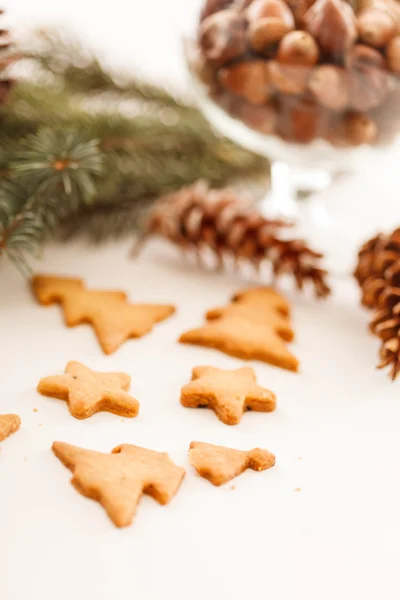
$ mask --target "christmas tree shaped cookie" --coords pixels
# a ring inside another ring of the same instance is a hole
[[[0,442],[4,441],[8,437],[12,434],[19,430],[21,422],[20,416],[13,414],[5,414],[0,416]]]
[[[239,424],[245,410],[252,410],[262,412],[269,412],[275,410],[276,404],[276,398],[274,393],[257,385],[254,371],[251,367],[234,370],[225,370],[206,366],[194,368],[192,372],[192,381],[181,389],[181,402],[183,406],[192,408],[203,407],[209,407],[214,410],[220,420],[229,425]]]
[[[145,304],[127,303],[125,291],[109,291],[89,290],[85,288],[82,280],[40,275],[36,275],[32,281],[32,289],[41,304],[48,304],[52,302],[59,302],[63,309],[66,324],[70,327],[85,323],[91,324],[104,353],[110,354],[119,348],[127,339],[141,337],[150,332],[155,324],[167,318],[175,312],[175,307],[171,305]]]
[[[298,371],[298,361],[287,348],[286,342],[294,337],[287,314],[288,310],[286,300],[274,291],[264,288],[257,288],[246,292],[242,292],[230,306],[214,309],[207,313],[208,323],[202,327],[183,333],[180,338],[179,342],[214,348],[233,356],[244,359],[256,359],[286,369],[294,371]]]
[[[262,471],[273,467],[275,463],[275,456],[267,450],[263,450],[258,448],[247,451],[238,450],[206,443],[202,442],[191,442],[189,450],[189,460],[200,476],[206,478],[215,486],[219,486],[229,481],[249,469],[257,471]]]
[[[37,389],[42,395],[66,400],[71,415],[79,419],[85,419],[100,411],[111,412],[126,417],[136,417],[139,411],[139,402],[127,393],[130,383],[130,376],[123,373],[105,373],[93,371],[84,365],[71,360],[67,365],[65,374],[46,377],[41,379]]]
[[[73,474],[72,483],[81,494],[102,504],[110,518],[117,527],[124,527],[130,525],[133,519],[138,502],[143,494],[148,494],[161,504],[168,504],[177,491],[185,474],[185,470],[173,463],[168,454],[126,444],[117,447],[109,454],[83,449],[61,442],[54,442],[52,448],[54,453],[60,460]]]
[[[67,295],[85,287],[82,279],[66,277],[62,277],[49,275],[33,275],[31,283],[34,294],[39,302],[45,306],[54,303],[61,303]]]

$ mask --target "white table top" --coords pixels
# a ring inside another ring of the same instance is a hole
[[[93,248],[78,240],[65,246],[49,246],[37,271],[81,276],[93,287],[127,289],[132,300],[177,304],[178,313],[143,339],[129,341],[110,357],[103,356],[90,327],[64,328],[59,307],[38,307],[18,273],[4,260],[0,262],[0,343],[1,376],[0,413],[17,412],[22,417],[22,429],[0,446],[0,584],[2,600],[71,600],[109,600],[212,599],[343,600],[398,600],[400,593],[398,566],[400,530],[400,487],[399,384],[392,384],[383,372],[374,371],[378,342],[366,330],[368,314],[359,308],[357,287],[350,278],[334,279],[334,296],[322,303],[289,290],[297,339],[292,348],[301,361],[301,373],[295,374],[254,362],[260,384],[276,391],[279,405],[273,414],[247,413],[237,428],[221,424],[212,411],[183,409],[179,402],[180,387],[189,380],[191,367],[205,363],[225,368],[239,367],[243,362],[211,350],[176,344],[179,333],[201,324],[204,310],[227,302],[233,292],[246,284],[239,277],[197,271],[180,260],[176,250],[161,242],[151,242],[137,262],[128,261],[128,241]],[[142,498],[132,527],[117,531],[98,504],[80,496],[69,483],[70,474],[51,453],[50,446],[55,439],[107,452],[123,441],[169,452],[174,461],[188,470],[180,491],[168,507],[162,507],[148,497]],[[185,2],[117,1],[100,8],[98,3],[71,0],[63,4],[40,0],[3,2],[27,18],[65,15],[94,40],[107,41],[107,50],[118,47],[123,64],[135,38],[139,47],[151,48],[144,27],[152,24],[174,58],[161,64],[153,52],[148,62],[165,77],[180,66],[175,31],[167,26],[167,3],[175,19]],[[140,417],[131,420],[101,413],[84,422],[71,418],[64,402],[42,397],[34,390],[40,377],[62,371],[68,359],[78,360],[97,370],[123,370],[132,376],[132,393],[141,401]],[[277,455],[277,466],[264,473],[247,472],[221,489],[196,476],[187,459],[187,449],[193,439],[239,448],[266,447]],[[366,213],[374,226],[395,221],[399,176],[390,159],[383,170],[349,182],[336,191],[338,204],[352,206],[353,216]]]
[[[201,323],[204,310],[224,303],[244,283],[228,275],[203,273],[183,264],[169,245],[152,242],[137,262],[127,260],[128,244],[122,243],[95,249],[76,243],[67,247],[50,247],[41,266],[42,271],[84,276],[91,287],[125,288],[133,300],[175,303],[179,312],[143,339],[129,341],[112,356],[103,356],[90,327],[64,328],[59,307],[42,308],[35,303],[20,276],[5,263],[1,264],[0,324],[2,377],[0,412],[19,412],[23,422],[21,430],[2,444],[0,466],[0,509],[2,596],[7,600],[25,600],[35,590],[36,598],[66,600],[76,598],[157,600],[164,597],[199,600],[205,597],[303,599],[399,598],[398,565],[399,514],[400,408],[398,387],[373,368],[378,344],[366,331],[366,315],[357,307],[358,293],[351,280],[335,286],[334,296],[324,303],[290,293],[297,339],[292,350],[302,361],[299,375],[254,362],[260,384],[277,391],[278,407],[273,414],[247,413],[238,427],[225,426],[211,411],[184,409],[179,403],[180,387],[189,380],[191,368],[204,363],[231,369],[243,363],[212,350],[176,344],[178,334]],[[168,507],[161,507],[148,497],[142,498],[133,527],[120,531],[113,526],[99,505],[82,497],[69,485],[70,474],[49,451],[54,439],[107,452],[122,441],[169,452],[173,459],[188,470],[180,492]],[[132,376],[132,393],[141,401],[140,417],[131,420],[101,413],[83,422],[71,418],[63,401],[41,397],[34,389],[40,377],[62,371],[68,359],[80,360],[96,370],[123,370]],[[197,477],[187,461],[187,449],[193,439],[239,448],[266,447],[277,455],[277,466],[263,474],[248,472],[220,489]]]

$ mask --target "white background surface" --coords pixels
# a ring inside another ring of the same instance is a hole
[[[399,599],[400,478],[400,409],[399,384],[391,384],[384,374],[374,370],[378,342],[366,333],[367,314],[358,308],[358,292],[351,279],[333,279],[334,297],[323,303],[289,292],[297,338],[292,350],[301,360],[301,373],[297,375],[255,362],[259,382],[278,394],[278,410],[272,414],[248,413],[237,428],[220,423],[212,411],[183,409],[179,403],[180,387],[189,380],[191,367],[202,364],[236,368],[242,362],[210,350],[177,345],[179,333],[201,323],[204,310],[224,303],[244,282],[227,275],[201,273],[184,265],[169,246],[152,242],[137,262],[127,260],[128,242],[91,249],[77,241],[69,246],[49,247],[39,270],[85,277],[90,286],[126,289],[132,300],[175,303],[179,313],[156,328],[150,336],[128,343],[108,358],[101,353],[90,327],[64,328],[59,307],[43,308],[34,302],[25,283],[9,264],[0,262],[0,412],[18,412],[24,421],[21,430],[2,444],[0,455],[0,598],[6,600],[71,600],[132,600],[241,598],[282,600]],[[177,35],[179,11],[188,1],[111,2],[105,5],[81,0],[57,4],[43,0],[4,2],[28,22],[58,19],[72,24],[122,68],[143,63],[153,75],[182,83]],[[105,451],[124,441],[168,452],[188,472],[179,493],[168,507],[161,507],[147,496],[142,499],[132,528],[116,530],[99,505],[80,496],[69,483],[70,474],[51,453],[50,446],[55,439]],[[68,359],[79,360],[98,370],[123,370],[132,376],[132,393],[142,402],[139,418],[131,420],[101,413],[84,422],[72,419],[64,402],[39,396],[34,390],[40,377],[62,371]],[[263,474],[249,472],[219,490],[196,476],[187,462],[187,448],[194,439],[243,448],[263,446],[277,454],[277,466]],[[330,193],[340,205],[350,207],[354,216],[367,213],[376,226],[396,221],[399,186],[395,160],[389,158],[384,170],[347,181]]]

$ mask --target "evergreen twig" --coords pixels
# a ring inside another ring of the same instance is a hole
[[[131,232],[138,224],[141,211],[159,196],[205,177],[213,186],[222,186],[239,175],[243,178],[265,177],[267,164],[265,160],[235,145],[214,132],[198,110],[161,88],[134,78],[129,81],[120,81],[101,66],[100,62],[74,43],[49,34],[42,34],[39,44],[33,44],[25,53],[32,76],[19,82],[8,104],[0,110],[0,254],[7,254],[21,269],[26,270],[30,255],[37,255],[43,240],[49,233],[62,233],[64,238],[86,230],[95,241]]]

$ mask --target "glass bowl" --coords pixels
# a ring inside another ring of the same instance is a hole
[[[240,144],[269,158],[271,162],[271,190],[263,205],[263,211],[274,215],[298,216],[298,200],[328,186],[338,173],[374,168],[400,140],[400,4],[395,0],[360,0],[352,3],[341,0],[193,0],[185,34],[185,55],[193,86],[204,114],[224,134]],[[310,203],[310,212],[307,218],[320,226],[333,223],[316,203]]]

